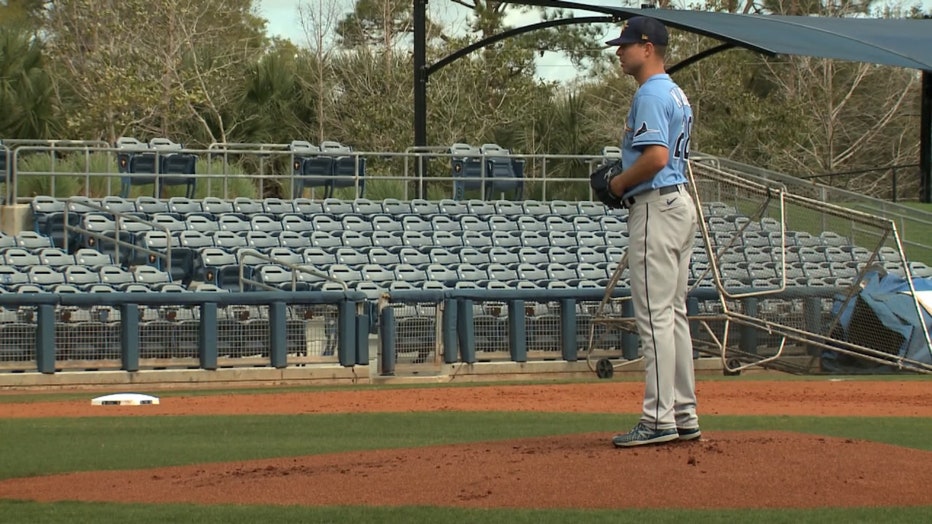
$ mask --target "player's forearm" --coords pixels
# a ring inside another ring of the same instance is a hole
[[[631,166],[615,177],[611,181],[611,189],[612,193],[618,196],[622,196],[628,189],[648,180],[654,176],[666,165],[669,153],[666,147],[658,145],[653,145],[647,147]]]

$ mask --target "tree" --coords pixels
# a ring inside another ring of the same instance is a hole
[[[7,26],[0,26],[0,138],[35,139],[54,138],[60,130],[58,104],[46,66],[42,42],[31,31]]]
[[[200,132],[182,137],[200,142],[226,141],[237,124],[224,120],[225,109],[233,103],[241,90],[244,71],[265,50],[264,22],[251,14],[251,0],[61,0],[49,4],[44,28],[49,40],[49,51],[60,97],[73,102],[76,109],[68,118],[68,129],[80,136],[101,138],[111,141],[126,133],[144,133],[172,135],[191,130],[186,122],[198,122]]]

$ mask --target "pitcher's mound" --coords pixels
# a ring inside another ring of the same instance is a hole
[[[101,471],[0,481],[0,497],[48,501],[57,500],[325,505],[422,505],[543,508],[691,508],[895,506],[932,504],[926,480],[932,468],[932,453],[870,442],[779,432],[708,432],[701,441],[621,450],[612,448],[609,434],[590,434],[326,455],[128,471]]]

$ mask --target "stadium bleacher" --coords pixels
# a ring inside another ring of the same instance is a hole
[[[72,240],[65,251],[63,211],[68,201],[37,196],[32,201],[35,229],[14,236],[0,235],[0,290],[15,292],[24,285],[44,291],[65,283],[80,291],[110,287],[121,291],[132,285],[158,290],[170,283],[184,290],[205,282],[226,290],[240,290],[239,267],[247,250],[254,250],[272,259],[247,260],[243,275],[279,289],[292,289],[290,265],[303,266],[344,281],[351,290],[369,283],[387,291],[395,281],[404,281],[415,289],[461,286],[547,288],[553,280],[573,285],[605,284],[627,244],[626,214],[591,202],[485,201],[359,200],[347,201],[327,197],[323,201],[237,198],[233,200],[141,197],[134,200],[117,197],[71,203]],[[833,231],[818,235],[787,231],[785,253],[774,247],[780,243],[779,226],[766,219],[746,226],[745,234],[717,256],[724,279],[739,286],[777,286],[785,258],[788,285],[831,285],[856,278],[859,265],[867,261],[869,252]],[[705,203],[706,216],[715,244],[724,247],[747,218],[725,203]],[[698,279],[709,265],[702,241],[697,240],[693,255],[693,276]],[[302,277],[302,288],[317,289],[326,281]],[[928,268],[914,263],[917,273],[929,273]],[[123,240],[127,245],[117,247],[113,239]],[[95,210],[94,205],[109,209],[108,213]],[[114,217],[121,217],[119,232]],[[880,253],[892,259],[896,253]],[[711,282],[710,273],[701,277]]]

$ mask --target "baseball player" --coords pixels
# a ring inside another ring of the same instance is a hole
[[[687,191],[686,164],[688,157],[692,112],[687,97],[665,72],[664,57],[669,35],[664,25],[656,19],[638,16],[628,20],[619,37],[605,43],[618,47],[616,52],[624,72],[634,77],[639,85],[626,120],[622,144],[622,158],[619,164],[592,177],[591,182],[596,194],[609,207],[628,207],[628,264],[633,305],[646,371],[643,413],[637,425],[628,433],[615,436],[612,443],[619,448],[699,438],[701,434],[697,417],[692,343],[686,313],[687,278],[697,220],[694,204]]]

